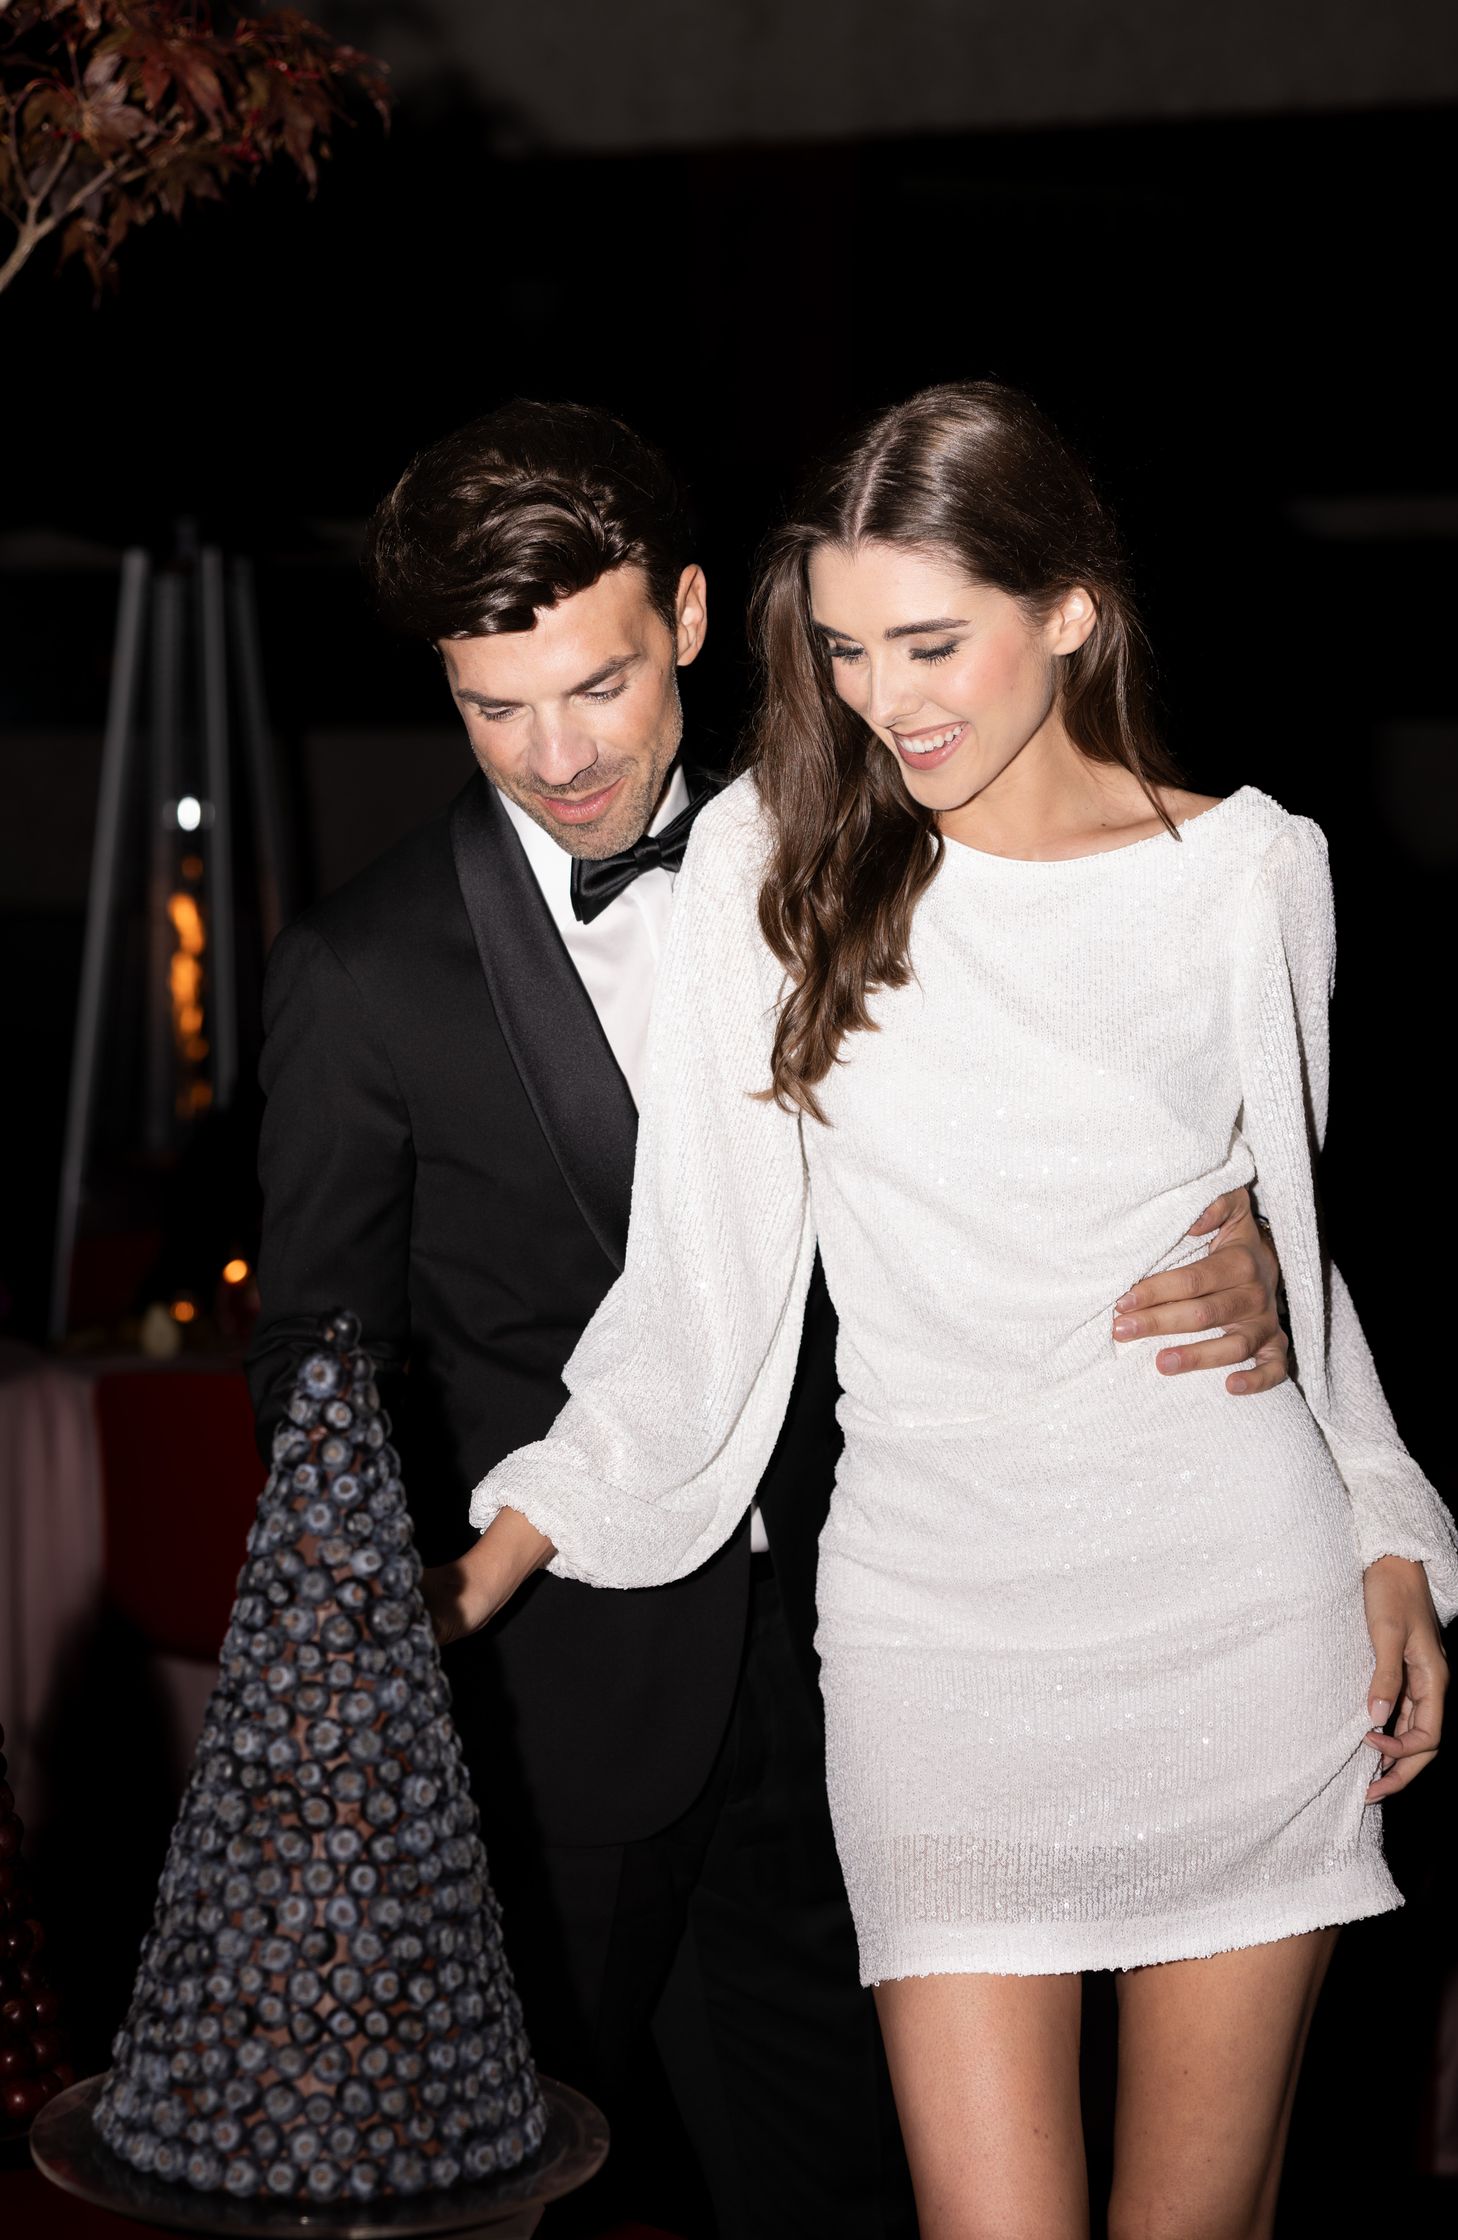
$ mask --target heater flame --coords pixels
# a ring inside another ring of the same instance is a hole
[[[204,1026],[203,992],[206,928],[197,899],[183,890],[169,895],[167,910],[177,943],[169,961],[168,980],[174,1038],[180,1054],[190,1068],[207,1058],[209,1045],[202,1031]],[[211,1086],[203,1080],[192,1079],[179,1091],[178,1116],[189,1119],[211,1103]]]

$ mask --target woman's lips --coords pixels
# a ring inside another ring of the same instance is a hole
[[[955,753],[965,734],[968,725],[964,722],[955,726],[942,728],[937,731],[911,735],[892,734],[899,756],[910,767],[923,771],[940,767]],[[927,740],[924,750],[912,741]]]
[[[538,797],[556,820],[564,824],[581,824],[593,821],[611,799],[623,781],[621,777],[596,794],[571,798]]]

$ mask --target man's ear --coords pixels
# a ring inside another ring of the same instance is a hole
[[[679,583],[676,602],[676,660],[679,667],[687,666],[696,658],[702,647],[707,628],[707,585],[703,568],[692,563],[683,570]]]
[[[1046,626],[1049,633],[1048,651],[1055,655],[1070,655],[1086,642],[1098,621],[1098,604],[1093,594],[1084,586],[1076,585],[1071,587],[1058,599],[1049,612]]]

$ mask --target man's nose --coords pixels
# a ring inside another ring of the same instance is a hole
[[[543,785],[562,787],[570,785],[597,761],[597,747],[591,736],[568,715],[538,717],[532,744],[532,765],[534,774]]]

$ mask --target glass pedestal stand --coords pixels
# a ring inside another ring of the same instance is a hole
[[[48,2103],[36,2118],[30,2132],[31,2155],[42,2174],[65,2191],[126,2218],[204,2235],[230,2236],[230,2240],[423,2240],[429,2235],[453,2236],[453,2240],[529,2240],[548,2204],[584,2184],[600,2168],[609,2147],[607,2122],[588,2099],[551,2079],[539,2079],[550,2118],[543,2144],[530,2160],[504,2176],[412,2196],[326,2203],[207,2193],[138,2172],[111,2151],[94,2128],[90,2114],[107,2078],[100,2074],[76,2083]]]

